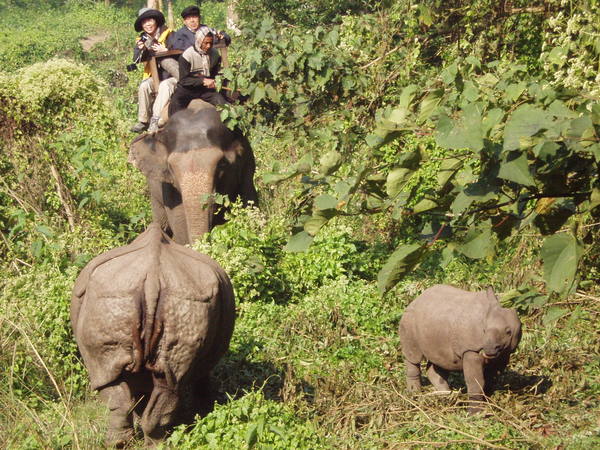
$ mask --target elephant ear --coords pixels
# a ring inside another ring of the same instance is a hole
[[[128,161],[142,172],[148,179],[168,183],[173,183],[171,175],[168,169],[168,165],[167,161],[169,153],[168,148],[163,141],[162,132],[151,134],[142,134],[131,142]]]
[[[239,190],[239,194],[244,205],[247,206],[249,202],[253,202],[254,207],[258,207],[258,195],[254,183],[254,176],[256,168],[256,162],[249,141],[242,135],[238,132],[225,153],[228,159],[232,156],[241,161],[241,177]]]

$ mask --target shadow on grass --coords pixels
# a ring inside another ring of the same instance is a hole
[[[525,391],[538,395],[546,393],[553,384],[549,377],[541,375],[523,375],[511,370],[506,370],[499,375],[489,388],[486,387],[486,395],[491,395],[495,392],[506,392],[508,391],[517,393]],[[448,379],[448,383],[451,389],[460,391],[466,394],[467,390],[462,372],[450,372]],[[422,375],[421,380],[423,386],[430,386],[431,384],[427,377]]]
[[[534,394],[534,395],[545,394],[552,385],[552,382],[548,376],[542,375],[523,375],[511,370],[507,370],[501,374],[495,384],[496,386],[496,391],[507,391],[518,392],[527,391]]]

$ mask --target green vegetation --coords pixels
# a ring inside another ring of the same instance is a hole
[[[261,210],[233,206],[227,223],[193,246],[219,261],[233,280],[239,313],[230,351],[213,376],[218,401],[211,413],[173,431],[166,448],[364,448],[449,446],[453,448],[593,448],[599,446],[600,362],[599,326],[600,104],[599,78],[600,24],[597,0],[515,2],[363,1],[238,1],[243,35],[234,38],[227,78],[249,100],[222,110],[223,119],[246,130],[256,153]],[[152,220],[143,176],[126,162],[140,72],[127,73],[134,33],[131,24],[142,2],[56,1],[40,4],[24,1],[1,1],[0,84],[0,255],[0,446],[8,448],[100,448],[108,414],[89,387],[72,335],[69,320],[70,289],[79,271],[94,255],[132,241]],[[523,340],[482,417],[466,416],[462,376],[452,376],[453,395],[438,397],[426,389],[421,396],[407,396],[396,328],[405,306],[425,288],[441,281],[474,290],[493,285],[505,305],[517,308],[524,323]],[[225,3],[203,2],[205,23],[224,28]],[[176,1],[176,13],[190,2]]]

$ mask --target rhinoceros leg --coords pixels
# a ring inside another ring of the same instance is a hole
[[[166,383],[164,377],[153,376],[153,388],[149,399],[141,419],[140,424],[144,433],[145,439],[147,445],[153,445],[164,438],[168,426],[173,423],[178,405],[179,397],[175,386],[171,386]]]
[[[106,445],[121,448],[125,446],[134,436],[133,419],[131,412],[133,405],[133,397],[130,391],[129,387],[125,381],[118,381],[113,384],[106,386],[100,390],[100,395],[106,403],[110,411],[108,428],[106,436]]]
[[[428,378],[436,390],[440,392],[450,392],[450,388],[447,381],[448,372],[432,363],[428,361],[427,366],[427,374]]]

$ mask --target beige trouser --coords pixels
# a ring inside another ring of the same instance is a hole
[[[138,91],[138,99],[139,103],[138,112],[138,118],[139,122],[148,123],[151,117],[160,117],[163,109],[168,103],[175,89],[177,82],[175,78],[171,77],[160,82],[156,99],[153,98],[155,93],[152,78],[145,79],[140,85]]]

